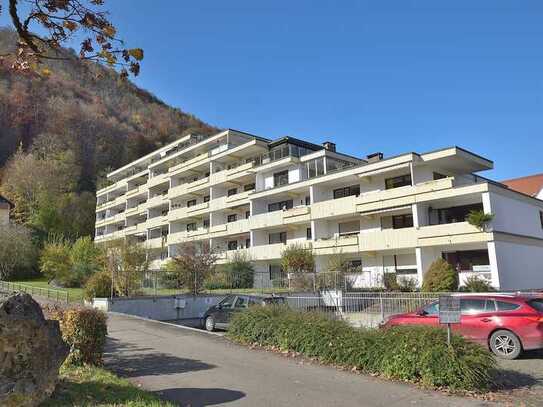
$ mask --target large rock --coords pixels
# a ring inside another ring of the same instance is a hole
[[[59,368],[67,357],[69,349],[62,339],[58,321],[46,320],[39,304],[28,294],[19,293],[0,298],[0,406],[16,407],[35,406],[49,397],[55,388],[58,377]]]

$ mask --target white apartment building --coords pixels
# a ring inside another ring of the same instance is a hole
[[[504,289],[543,288],[543,201],[511,190],[476,174],[494,167],[492,161],[458,147],[453,147],[420,154],[411,152],[385,159],[379,152],[363,159],[336,152],[334,143],[319,145],[288,137],[272,141],[235,130],[227,130],[210,137],[186,136],[107,175],[111,185],[97,192],[96,242],[125,238],[144,241],[150,252],[152,268],[159,268],[168,258],[176,255],[182,243],[208,244],[217,252],[221,263],[226,263],[236,250],[244,250],[256,266],[255,286],[268,286],[283,274],[279,265],[282,250],[291,243],[309,244],[316,257],[317,272],[326,270],[329,257],[339,253],[360,271],[356,277],[358,286],[382,285],[384,273],[393,272],[404,278],[416,278],[419,283],[432,262],[440,257],[446,259],[460,271],[461,281],[474,274],[490,280],[494,286]],[[474,209],[493,214],[494,218],[487,228],[481,230],[464,221],[467,213]]]

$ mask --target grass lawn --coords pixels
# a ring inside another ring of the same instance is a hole
[[[57,288],[48,284],[46,277],[38,277],[32,279],[24,280],[10,281],[10,283],[17,284],[28,287],[34,287],[46,289],[55,290],[62,292],[68,292],[68,297],[70,302],[81,302],[83,298],[83,288]],[[49,293],[52,297],[55,295],[53,291]],[[62,295],[61,299],[65,298]],[[32,291],[27,291],[30,293]]]
[[[120,406],[133,407],[174,407],[174,404],[160,400],[156,395],[141,389],[124,379],[120,378],[108,371],[97,367],[85,366],[81,367],[61,367],[60,380],[55,391],[50,399],[41,404],[40,407],[66,406],[77,406],[84,407],[89,406],[116,407]]]

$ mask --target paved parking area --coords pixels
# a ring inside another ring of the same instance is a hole
[[[498,378],[499,384],[503,389],[497,399],[510,402],[517,406],[522,402],[526,406],[543,406],[543,350],[535,351],[527,352],[517,360],[499,360],[499,365],[502,371]]]

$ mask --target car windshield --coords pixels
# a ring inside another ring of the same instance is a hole
[[[543,312],[543,299],[534,299],[529,301],[528,302],[528,303],[531,307],[540,312]]]

